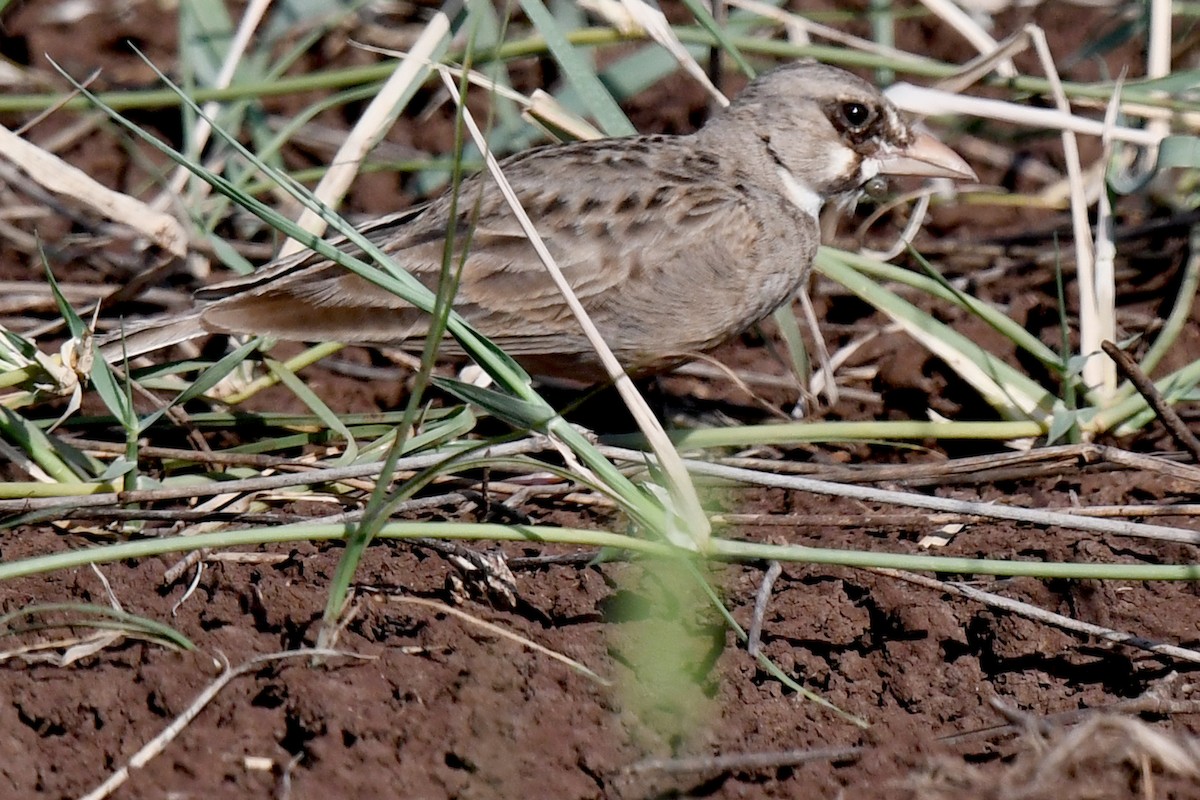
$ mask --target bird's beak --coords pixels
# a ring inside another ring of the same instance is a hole
[[[977,177],[974,171],[958,154],[929,134],[922,132],[916,132],[911,143],[904,147],[886,149],[874,156],[879,163],[881,175],[891,176],[940,177],[976,181]]]

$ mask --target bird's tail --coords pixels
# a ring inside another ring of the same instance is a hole
[[[208,333],[200,324],[200,309],[194,309],[176,315],[159,317],[125,327],[100,339],[98,345],[101,354],[108,363],[117,363],[126,358],[131,359],[203,336]]]

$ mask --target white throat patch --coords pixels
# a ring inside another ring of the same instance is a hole
[[[813,189],[797,180],[790,172],[782,167],[778,167],[777,172],[785,188],[788,199],[805,213],[814,218],[818,217],[824,201]]]

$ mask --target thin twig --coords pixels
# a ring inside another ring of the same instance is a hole
[[[1112,643],[1138,648],[1159,655],[1178,659],[1192,663],[1200,663],[1200,652],[1174,645],[1157,642],[1142,637],[1074,619],[1026,603],[974,588],[963,583],[942,581],[913,573],[883,568],[872,568],[873,572],[940,591],[952,593],[974,600],[990,607],[1002,609],[1026,618],[1036,620],[1075,633],[1099,638]]]
[[[747,651],[751,657],[757,657],[760,649],[763,620],[771,594],[774,583],[782,572],[782,565],[777,561],[770,561],[756,596],[752,622],[747,635]]]
[[[1139,696],[1109,704],[1072,710],[1046,715],[1040,718],[1043,725],[1060,726],[1076,723],[1096,714],[1150,714],[1158,716],[1200,713],[1200,700],[1184,699],[1170,695],[1167,691],[1173,684],[1178,685],[1183,677],[1179,673],[1173,672]],[[989,726],[940,737],[939,741],[949,744],[978,739],[994,740],[1002,736],[1020,732],[1019,728],[1011,724]]]
[[[403,596],[383,592],[373,589],[363,588],[383,601],[424,606],[437,612],[455,617],[469,624],[476,626],[496,635],[513,641],[529,649],[547,656],[566,665],[573,670],[585,676],[602,686],[611,686],[612,682],[577,661],[502,627],[478,618],[440,602],[417,597]]]
[[[1131,356],[1108,339],[1101,343],[1102,350],[1113,360],[1119,370],[1130,382],[1148,403],[1173,439],[1191,455],[1193,462],[1200,463],[1200,440],[1196,437]]]
[[[794,476],[784,476],[763,472],[734,468],[693,460],[684,460],[688,468],[694,475],[704,475],[736,483],[805,491],[818,494],[954,513],[970,514],[999,519],[1155,540],[1200,544],[1200,533],[1172,527],[1126,522],[1100,518],[1085,518],[1057,512],[959,500],[835,483]],[[600,447],[601,452],[609,458],[636,461],[648,461],[653,457],[643,452],[611,447]],[[1188,467],[1199,474],[1200,468]],[[1177,468],[1188,465],[1173,465]]]
[[[222,482],[197,486],[187,486],[116,493],[106,493],[75,497],[56,497],[13,500],[0,500],[0,511],[24,512],[59,507],[103,506],[117,504],[144,503],[193,498],[227,493],[267,491],[301,485],[321,483],[332,483],[350,479],[377,476],[384,462],[372,462],[347,467],[319,468],[305,472]],[[548,437],[535,435],[517,441],[466,449],[451,454],[431,453],[400,459],[397,466],[401,470],[419,470],[440,464],[448,465],[465,458],[501,458],[552,449]]]
[[[662,772],[670,774],[693,773],[718,773],[734,771],[776,769],[821,761],[843,762],[857,759],[866,751],[866,747],[837,747],[744,753],[718,756],[683,758],[649,759],[627,766],[624,771],[630,773]]]
[[[274,653],[256,657],[247,661],[235,668],[227,668],[225,672],[209,685],[193,700],[192,704],[179,715],[158,735],[141,747],[128,762],[97,787],[83,796],[80,800],[103,800],[127,781],[133,771],[142,768],[163,751],[191,722],[216,695],[233,680],[265,663],[290,658],[319,656],[367,659],[372,657],[333,650],[301,649],[292,651]]]

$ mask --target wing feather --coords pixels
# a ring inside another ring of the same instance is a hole
[[[528,151],[503,162],[504,172],[573,290],[619,356],[630,362],[654,361],[658,355],[707,349],[765,315],[793,290],[815,249],[815,232],[770,196],[715,168],[712,154],[698,153],[686,137],[635,137]],[[474,176],[460,186],[454,262],[458,263],[469,240],[454,307],[476,328],[515,355],[585,357],[590,347],[496,186],[488,177]],[[250,277],[214,286],[204,292],[203,325],[216,332],[261,332],[299,340],[328,339],[353,343],[420,346],[426,315],[386,290],[332,263],[311,256],[283,261]],[[397,263],[433,290],[441,275],[451,203],[446,195],[422,209],[389,217],[364,229]],[[778,257],[760,246],[769,234],[793,241],[796,225],[805,229],[797,244],[811,247],[790,257],[804,261],[764,300],[761,273],[779,272]],[[787,221],[781,230],[766,230],[774,213]],[[571,185],[585,175],[588,186]]]

